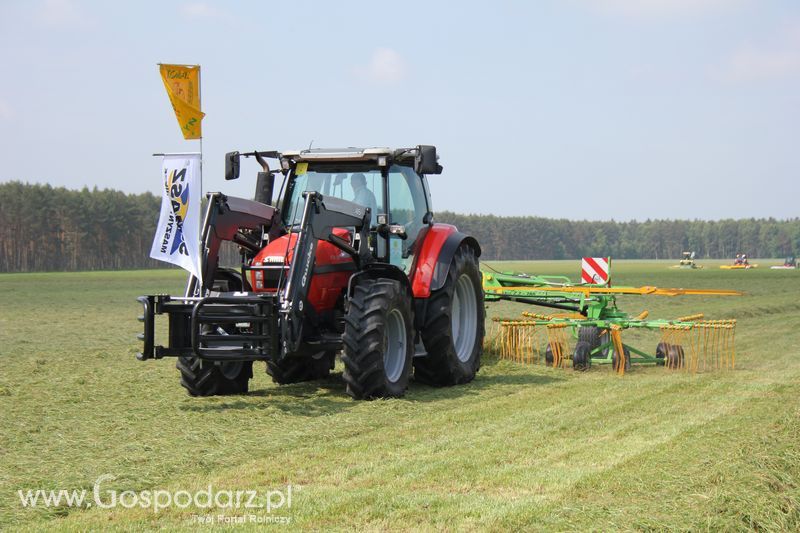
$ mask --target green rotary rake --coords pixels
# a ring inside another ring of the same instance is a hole
[[[647,311],[633,317],[618,308],[616,297],[620,295],[648,295],[671,296],[687,295],[726,296],[741,295],[739,291],[647,287],[611,287],[607,276],[603,283],[574,284],[564,276],[541,276],[483,271],[483,282],[486,301],[506,300],[558,309],[556,313],[547,315],[524,312],[521,317],[494,319],[492,335],[486,341],[503,358],[526,363],[542,363],[555,367],[565,367],[570,363],[575,370],[585,370],[594,365],[611,365],[621,376],[634,364],[661,365],[668,369],[692,372],[735,368],[735,320],[705,320],[703,313],[671,319],[650,319]],[[623,340],[623,332],[635,330],[656,332],[660,335],[653,352],[641,349]]]

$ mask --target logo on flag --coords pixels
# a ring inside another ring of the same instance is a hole
[[[200,279],[201,273],[199,254],[200,203],[198,182],[200,159],[200,155],[165,155],[163,162],[163,186],[161,210],[156,232],[150,254],[151,258],[179,265]]]
[[[175,237],[173,241],[170,253],[178,252],[184,255],[188,255],[183,234],[183,223],[186,218],[188,210],[188,202],[190,189],[189,184],[185,182],[186,169],[181,169],[179,172],[171,171],[166,180],[165,187],[166,192],[169,197],[175,226]],[[166,247],[162,247],[162,251],[166,251]]]
[[[200,66],[160,64],[160,71],[162,79],[183,135],[185,139],[198,139],[202,137],[201,121],[205,115],[201,110],[199,78]]]
[[[585,257],[582,260],[582,271],[581,278],[583,283],[592,284],[605,285],[609,283],[610,277],[610,258],[602,257],[599,258]]]

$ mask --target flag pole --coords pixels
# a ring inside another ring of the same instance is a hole
[[[201,279],[198,280],[198,284],[200,291],[199,296],[203,296],[203,278],[205,273],[204,270],[203,259],[205,252],[203,238],[203,225],[201,224],[199,229],[199,233],[198,237],[199,241],[198,251],[199,255],[199,263]],[[200,199],[201,207],[202,209],[203,187],[203,145],[202,122],[202,118],[201,120],[199,144],[200,156]],[[201,71],[201,67],[198,63],[198,107],[202,113],[202,86],[201,79],[202,75]]]

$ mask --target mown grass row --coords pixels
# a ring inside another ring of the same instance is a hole
[[[694,375],[641,367],[620,379],[603,367],[584,373],[515,364],[487,356],[477,379],[467,386],[439,389],[414,384],[404,399],[368,402],[349,401],[337,374],[325,382],[278,387],[271,384],[260,366],[248,396],[191,399],[179,387],[173,361],[135,362],[136,294],[180,291],[183,276],[174,271],[0,276],[4,299],[0,309],[0,414],[4,430],[0,436],[0,527],[91,529],[108,526],[123,529],[162,526],[192,530],[197,510],[24,509],[20,505],[15,490],[27,488],[88,488],[104,473],[117,477],[103,486],[119,490],[228,488],[265,490],[290,484],[301,486],[288,517],[304,528],[435,529],[542,527],[552,529],[668,528],[791,529],[800,527],[800,402],[796,393],[800,375],[800,316],[795,303],[800,277],[787,272],[673,271],[667,263],[615,263],[616,283],[743,289],[748,293],[739,299],[627,297],[619,301],[633,313],[648,308],[653,316],[670,317],[703,310],[716,319],[734,315],[739,319],[737,371]],[[574,263],[523,263],[499,267],[551,273],[571,273]],[[515,316],[523,307],[511,303],[492,305],[489,316]]]

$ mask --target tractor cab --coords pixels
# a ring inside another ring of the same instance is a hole
[[[281,222],[287,228],[297,227],[302,221],[306,193],[314,191],[322,195],[352,202],[369,210],[369,246],[376,261],[391,264],[409,274],[420,235],[433,219],[429,188],[424,171],[438,174],[443,170],[436,160],[435,148],[420,155],[419,150],[378,148],[350,149],[319,149],[282,153],[281,166],[289,170],[284,196],[280,199]],[[428,157],[430,162],[421,158]]]

